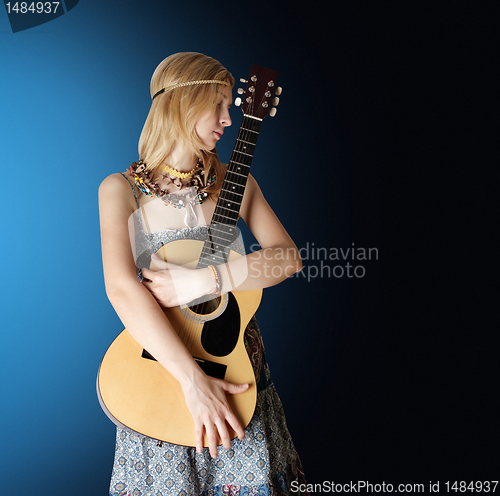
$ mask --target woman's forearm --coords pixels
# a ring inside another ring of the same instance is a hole
[[[194,377],[200,371],[198,366],[177,334],[157,302],[148,290],[138,281],[131,281],[112,288],[106,287],[109,299],[118,315],[132,337],[145,349],[182,384],[188,381],[192,381]]]
[[[234,290],[249,290],[260,289],[273,286],[279,283],[302,269],[302,263],[296,246],[288,246],[286,247],[271,247],[262,249],[218,266],[222,281],[222,292],[226,292]]]

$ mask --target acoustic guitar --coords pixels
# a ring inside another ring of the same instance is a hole
[[[140,346],[125,328],[113,342],[103,358],[97,377],[97,392],[102,408],[114,423],[159,441],[195,447],[194,423],[185,402],[181,386],[155,358]],[[236,384],[248,383],[251,387],[241,394],[227,395],[229,404],[243,427],[247,426],[253,415],[256,403],[256,384],[253,369],[244,344],[244,330],[260,304],[262,290],[249,291],[235,291],[215,297],[211,296],[177,307],[163,309],[170,322],[203,371],[208,375],[220,378]],[[161,258],[175,264],[196,269],[225,263],[239,256],[233,248],[237,238],[236,224],[262,120],[268,115],[274,116],[279,98],[272,96],[281,94],[281,88],[276,87],[278,72],[253,65],[249,77],[243,97],[235,100],[236,105],[242,104],[243,119],[205,241],[179,240],[164,245],[157,253]],[[237,434],[229,428],[233,439]],[[208,446],[206,435],[204,443]]]

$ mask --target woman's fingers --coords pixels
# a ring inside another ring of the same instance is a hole
[[[223,423],[217,423],[218,428],[221,439],[225,448],[229,449],[231,442],[231,438],[228,431],[227,426],[228,425],[230,426],[240,440],[243,440],[245,436],[244,430],[235,414],[228,407]]]
[[[231,437],[230,437],[226,422],[224,419],[221,420],[217,422],[216,421],[216,425],[220,439],[222,442],[223,447],[227,450],[230,449],[231,445]]]
[[[152,269],[146,268],[142,268],[143,278],[143,284],[152,294],[161,306],[167,307],[176,306],[189,302],[205,294],[204,285],[204,274],[192,269],[166,262],[156,255],[152,255]]]
[[[171,274],[171,270],[174,266],[170,263],[167,270],[151,270],[147,268],[142,268],[142,272],[143,278],[142,283],[152,294],[161,306],[168,307],[176,306],[180,304],[179,296],[174,286]]]
[[[207,438],[209,451],[212,458],[216,458],[218,453],[217,446],[217,434],[214,428],[214,424],[209,421],[205,424],[202,422],[195,422],[195,444],[197,453],[201,454],[203,450],[204,446],[204,438],[205,432]]]
[[[228,430],[228,424],[234,431],[240,440],[243,440],[245,436],[244,430],[235,414],[232,411],[227,401],[223,405],[224,410],[219,418],[215,423],[217,427],[221,441],[222,441],[224,448],[230,449],[231,443],[231,437]],[[226,393],[233,394],[239,394],[246,391],[249,387],[249,384],[243,384],[239,385],[220,380],[221,387]]]
[[[169,264],[160,257],[155,253],[151,255],[151,259],[154,266],[159,270],[165,270],[169,268]]]
[[[201,372],[194,379],[183,383],[183,390],[187,405],[193,417],[195,432],[195,446],[198,453],[203,451],[205,435],[206,436],[208,448],[211,457],[216,458],[218,453],[217,445],[221,443],[226,450],[231,448],[231,429],[242,440],[245,436],[244,430],[237,417],[232,411],[227,399],[227,394],[239,394],[249,389],[249,384],[235,384],[208,376]]]
[[[232,411],[228,403],[224,403],[224,414],[216,424],[220,438],[225,449],[230,449],[231,445],[231,436],[229,435],[228,424],[236,434],[240,440],[243,440],[245,436],[244,430],[235,414]],[[221,380],[220,383],[224,392],[231,394],[239,394],[246,391],[249,387],[249,384],[242,384],[238,385]]]
[[[202,453],[204,445],[204,426],[202,422],[196,422],[195,420],[195,444],[197,453]]]
[[[212,458],[216,458],[218,453],[217,444],[217,435],[214,424],[208,421],[205,425],[205,429],[208,443],[209,451]]]
[[[228,423],[236,433],[239,439],[243,440],[245,436],[244,430],[242,427],[235,414],[228,408],[228,414],[226,418]],[[238,385],[230,383],[223,381],[223,387],[226,392],[232,394],[239,394],[246,391],[249,387],[249,384],[244,384]]]
[[[150,282],[152,281],[151,277],[153,276],[154,272],[149,269],[145,268],[142,268],[143,282],[148,281],[146,282]]]
[[[222,381],[222,386],[225,391],[231,394],[238,394],[243,392],[247,390],[249,386],[249,384],[248,383],[244,384],[235,384],[224,381]]]

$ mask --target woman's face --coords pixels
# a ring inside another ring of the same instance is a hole
[[[229,113],[229,109],[232,104],[232,92],[230,87],[219,85],[217,92],[217,97],[216,106],[214,111],[209,111],[200,117],[196,124],[195,129],[199,137],[205,146],[207,150],[212,150],[215,146],[218,140],[220,140],[224,132],[225,127],[230,126],[232,122]]]

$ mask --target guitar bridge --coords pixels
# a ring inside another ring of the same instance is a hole
[[[227,368],[226,365],[208,360],[200,359],[202,358],[193,357],[205,374],[215,378],[224,379]],[[146,350],[144,348],[141,357],[150,360],[156,361],[156,359]]]
[[[201,359],[196,357],[193,357],[196,361],[205,374],[215,378],[224,379],[227,367],[226,365],[215,362],[210,361]]]

